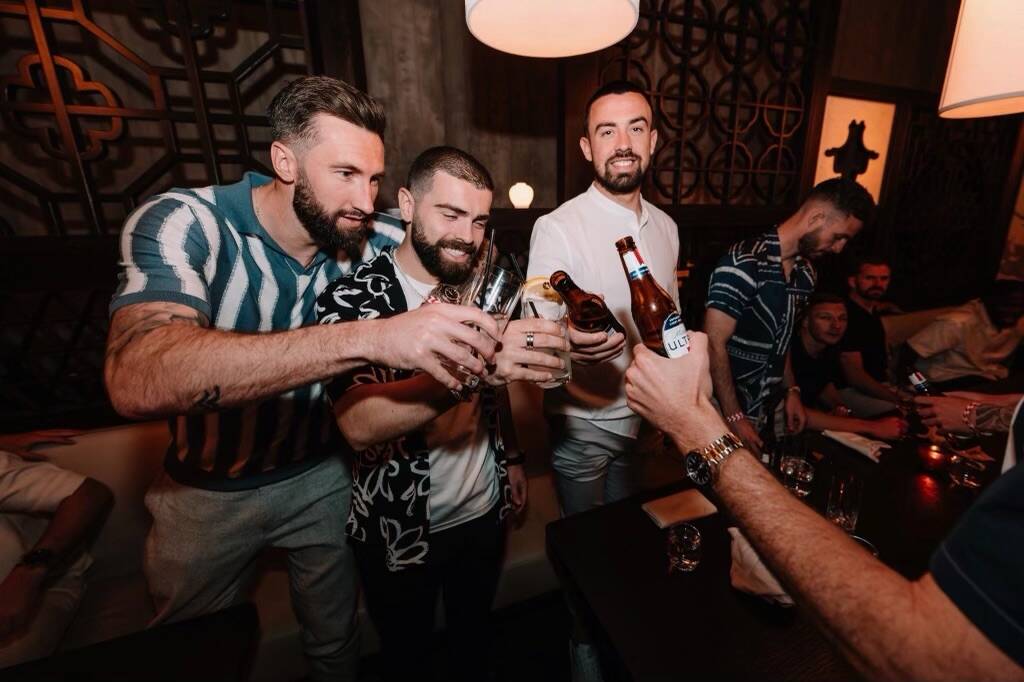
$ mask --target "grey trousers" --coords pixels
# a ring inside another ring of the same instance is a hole
[[[552,466],[556,474],[555,479],[564,517],[627,497],[635,491],[637,461],[634,452],[637,440],[601,429],[588,420],[562,415],[552,417]]]
[[[347,468],[339,458],[331,458],[298,476],[256,489],[224,492],[206,490],[180,485],[165,474],[148,490],[145,501],[154,521],[145,545],[144,568],[157,613],[151,625],[187,619],[201,614],[220,610],[242,600],[250,583],[257,556],[268,546],[286,550],[292,605],[301,629],[301,637],[313,680],[355,680],[360,645],[356,616],[357,592],[354,556],[346,541],[345,523],[351,501],[351,479]]]

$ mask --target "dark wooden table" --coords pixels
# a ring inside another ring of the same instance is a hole
[[[547,550],[565,589],[594,629],[612,677],[640,682],[691,679],[856,679],[855,673],[800,608],[779,608],[730,587],[730,544],[722,512],[694,522],[703,535],[703,559],[693,573],[668,573],[666,553],[666,531],[657,528],[640,506],[643,502],[689,486],[682,483],[548,524]],[[945,474],[927,474],[919,467],[915,442],[898,443],[878,464],[816,433],[806,438],[804,445],[816,461],[814,485],[808,503],[823,510],[834,471],[855,470],[865,482],[857,534],[869,539],[879,550],[879,559],[911,579],[926,571],[930,555],[977,495],[977,491],[951,486]],[[999,438],[982,444],[998,461],[989,465],[987,484],[998,472],[1002,449]]]

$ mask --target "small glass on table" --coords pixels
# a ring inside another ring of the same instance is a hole
[[[860,509],[862,490],[862,482],[853,472],[837,472],[832,479],[826,507],[826,517],[831,521],[848,533],[853,533],[856,527]]]
[[[947,471],[952,482],[957,485],[972,489],[981,487],[986,470],[986,466],[981,462],[962,455],[953,455],[949,458]]]
[[[799,456],[788,456],[783,459],[781,467],[785,487],[801,499],[808,497],[811,493],[814,476],[814,465],[809,461]]]
[[[668,568],[669,573],[676,572],[691,572],[699,565],[702,555],[702,540],[700,532],[692,523],[680,523],[669,527],[667,537],[667,546]]]

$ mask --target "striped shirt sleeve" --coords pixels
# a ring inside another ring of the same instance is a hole
[[[757,260],[749,255],[731,249],[718,262],[712,274],[709,286],[707,307],[717,309],[736,319],[740,318],[748,304],[757,292]]]
[[[183,201],[165,196],[158,196],[137,209],[126,221],[120,240],[119,284],[110,305],[110,313],[126,305],[147,302],[172,302],[190,306],[210,318],[211,312],[206,267],[212,251],[205,231],[217,229],[217,225],[203,225],[191,207]],[[207,215],[206,220],[215,220],[212,215]]]

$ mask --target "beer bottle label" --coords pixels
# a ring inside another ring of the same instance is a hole
[[[924,375],[918,371],[910,372],[909,379],[911,384],[916,393],[923,394],[928,394],[931,390],[930,384]]]
[[[664,320],[662,326],[662,339],[663,345],[666,355],[670,358],[679,358],[689,353],[689,341],[687,331],[682,321],[680,316],[676,311],[668,315]]]
[[[642,261],[636,251],[627,251],[622,257],[628,272],[629,280],[635,280],[639,279],[648,273],[649,269]]]

